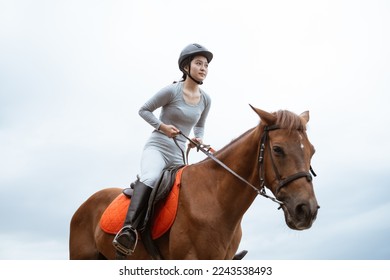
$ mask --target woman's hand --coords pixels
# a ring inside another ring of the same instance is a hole
[[[191,140],[196,143],[198,144],[202,144],[203,142],[201,138],[192,138]],[[189,141],[188,147],[191,148],[195,148],[196,146],[194,143],[190,142]]]
[[[176,137],[180,132],[181,131],[174,126],[172,125],[167,125],[163,123],[163,124],[160,125],[159,130],[161,131],[170,138]]]

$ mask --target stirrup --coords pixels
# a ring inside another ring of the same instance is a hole
[[[127,226],[125,226],[118,232],[114,238],[112,243],[116,250],[122,254],[126,255],[130,255],[134,252],[138,242],[138,234],[137,230],[136,230],[129,225]],[[135,240],[134,245],[132,248],[128,248],[118,242],[118,238],[125,230],[130,230],[130,234],[135,234]]]

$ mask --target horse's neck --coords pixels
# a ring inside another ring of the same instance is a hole
[[[249,131],[216,154],[216,157],[239,175],[248,181],[253,185],[257,186],[259,185],[258,162],[258,153],[260,134],[260,128],[257,127]],[[242,214],[250,207],[257,194],[251,187],[232,175],[226,170],[215,163],[209,171],[214,178],[216,183],[217,195],[220,199],[221,203],[229,204],[227,209],[235,208]]]

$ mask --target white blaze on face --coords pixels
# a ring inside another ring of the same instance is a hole
[[[302,142],[303,138],[301,134],[299,134],[301,141],[301,146],[300,144],[301,149],[304,149],[304,146]]]

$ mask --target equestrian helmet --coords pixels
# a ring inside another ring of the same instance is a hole
[[[184,71],[184,67],[189,63],[188,58],[195,57],[193,56],[200,55],[206,57],[207,61],[210,63],[213,57],[213,55],[211,52],[201,45],[195,43],[189,45],[184,48],[180,54],[178,61],[179,68],[183,73]]]

